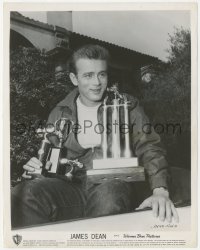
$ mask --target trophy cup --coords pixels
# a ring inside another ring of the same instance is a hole
[[[90,181],[98,183],[106,180],[119,179],[129,182],[138,181],[145,181],[144,167],[138,166],[138,160],[136,157],[132,157],[132,153],[130,147],[130,136],[128,132],[124,134],[123,142],[121,141],[120,128],[120,124],[124,123],[125,125],[129,125],[129,112],[128,108],[130,104],[126,96],[119,93],[116,85],[115,85],[107,90],[114,95],[114,97],[111,104],[107,104],[108,97],[105,98],[103,104],[103,127],[102,150],[103,155],[102,159],[97,159],[93,160],[93,169],[87,171],[87,176]],[[108,142],[107,121],[111,116],[112,136],[111,145],[108,146]],[[111,153],[109,157],[108,153],[109,148],[111,149]]]
[[[49,177],[53,177],[56,175],[64,175],[71,180],[76,171],[83,168],[83,164],[78,161],[78,159],[72,160],[63,157],[64,155],[63,144],[66,139],[71,131],[72,123],[69,119],[63,118],[58,120],[53,124],[47,125],[47,127],[43,129],[37,129],[37,134],[43,137],[40,147],[38,151],[38,158],[42,164],[42,169],[37,169],[33,172],[28,172],[28,174],[37,177],[42,175]],[[46,169],[45,166],[47,161],[51,161],[51,165],[49,169]],[[52,144],[50,138],[53,137],[55,142],[56,146]]]

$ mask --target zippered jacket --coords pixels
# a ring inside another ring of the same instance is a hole
[[[139,165],[144,167],[148,181],[152,190],[159,187],[163,187],[168,189],[169,178],[168,165],[166,159],[165,160],[166,153],[161,144],[160,136],[155,132],[143,110],[140,106],[138,100],[130,95],[126,95],[130,102],[129,113],[129,125],[122,126],[120,131],[122,146],[125,134],[129,132],[130,136],[130,147],[132,152],[132,156],[138,157]],[[103,154],[101,146],[87,149],[81,147],[77,140],[77,134],[80,128],[78,124],[77,115],[76,99],[80,95],[77,87],[71,93],[67,95],[65,99],[58,103],[56,107],[51,112],[48,119],[48,124],[53,124],[62,117],[71,120],[73,125],[71,131],[66,138],[63,144],[64,147],[65,157],[69,159],[77,159],[83,164],[85,169],[92,169],[92,165],[93,159],[101,159]],[[108,112],[108,126],[107,130],[108,136],[108,156],[111,151],[112,136],[111,129],[111,121],[111,116]],[[102,125],[103,123],[103,109],[101,104],[98,110],[98,123]],[[54,136],[50,136],[49,139],[56,147],[59,139]],[[124,116],[122,111],[120,115],[123,125],[123,120]]]

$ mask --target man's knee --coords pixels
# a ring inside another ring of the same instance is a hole
[[[25,203],[31,200],[32,199],[36,199],[41,196],[42,196],[44,192],[48,192],[48,190],[49,184],[47,179],[45,178],[36,178],[32,180],[26,180],[14,187],[11,191],[11,193],[13,200],[20,200],[20,201]]]
[[[47,205],[48,189],[49,186],[48,179],[42,178],[36,178],[32,180],[26,180],[14,187],[11,191],[11,211],[13,226],[22,226],[32,224],[34,224],[34,219],[36,223],[43,222],[48,222],[48,215],[50,214],[51,210],[50,206]]]
[[[36,179],[24,181],[24,182],[16,186],[12,191],[12,220],[14,226],[21,226],[35,224],[45,223],[51,221],[57,221],[55,220],[74,218],[82,215],[83,198],[81,197],[81,193],[79,192],[77,187],[66,181],[60,179],[54,178],[36,178]]]

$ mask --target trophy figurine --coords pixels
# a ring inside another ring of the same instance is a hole
[[[44,176],[53,177],[56,175],[64,175],[70,180],[71,180],[76,171],[83,168],[83,164],[78,161],[78,159],[72,160],[65,158],[63,152],[63,144],[66,139],[71,131],[72,123],[69,119],[63,118],[58,120],[53,124],[47,125],[47,127],[43,129],[40,128],[36,131],[39,136],[43,137],[40,147],[38,151],[38,158],[42,164],[42,169],[37,169],[33,172],[27,172],[31,175],[37,177],[42,175]],[[49,169],[44,169],[47,161],[51,161],[51,165]],[[56,142],[56,146],[52,144],[50,138],[53,136]]]
[[[124,134],[123,142],[120,133],[120,124],[129,125],[129,110],[128,108],[130,104],[126,96],[119,93],[116,84],[114,86],[108,89],[108,93],[113,93],[114,97],[110,105],[107,103],[108,97],[105,98],[103,104],[103,129],[104,127],[102,138],[102,159],[93,159],[93,169],[87,171],[87,175],[90,180],[94,182],[100,182],[111,179],[120,179],[124,180],[128,182],[137,181],[145,181],[144,168],[138,165],[138,161],[137,157],[132,157],[132,153],[130,147],[130,136],[128,132]],[[111,125],[112,129],[111,140],[111,144],[108,148],[108,136],[107,125],[109,117],[111,117]],[[111,150],[109,155],[109,149]]]

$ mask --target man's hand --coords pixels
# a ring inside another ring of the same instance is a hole
[[[178,214],[174,205],[170,199],[169,198],[169,192],[163,188],[161,187],[159,188],[155,188],[153,191],[153,195],[148,198],[142,202],[142,204],[136,209],[143,209],[147,207],[151,207],[152,208],[154,217],[159,217],[160,220],[163,221],[166,219],[169,223],[172,221],[172,217],[174,218],[175,222],[179,223],[179,219]]]
[[[35,157],[31,158],[23,167],[23,168],[25,171],[22,176],[23,178],[28,179],[32,179],[32,178],[31,174],[27,174],[27,171],[34,174],[34,173],[38,168],[38,170],[41,169],[42,165],[42,163]],[[48,168],[49,170],[51,166],[51,162],[49,161],[47,161],[45,168],[46,169],[48,170]]]

